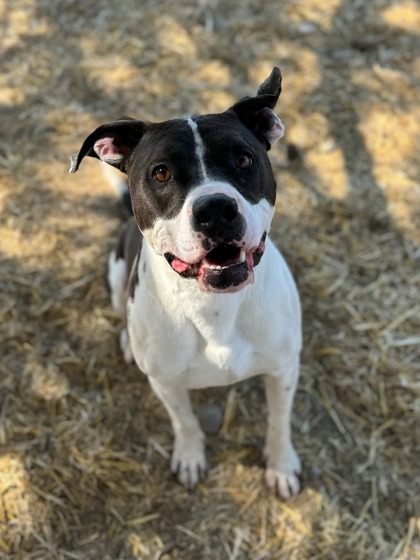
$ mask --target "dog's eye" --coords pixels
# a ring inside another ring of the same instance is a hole
[[[171,178],[171,173],[167,166],[163,164],[156,166],[153,170],[152,175],[155,180],[163,183],[168,182]]]
[[[240,169],[246,169],[251,167],[253,163],[252,157],[247,154],[242,154],[237,157],[236,162],[236,167]]]

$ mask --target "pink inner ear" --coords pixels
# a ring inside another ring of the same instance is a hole
[[[267,132],[267,136],[271,144],[273,144],[278,140],[284,136],[285,128],[282,122],[279,117],[273,113],[274,117],[274,121],[271,127]]]
[[[279,117],[275,114],[273,110],[269,108],[265,108],[258,112],[257,117],[258,118],[257,125],[257,129],[258,133],[264,136],[272,147],[279,139],[283,137],[285,129],[284,126]]]
[[[120,139],[117,137],[105,137],[95,142],[94,147],[94,151],[102,161],[109,163],[114,163],[119,162],[125,158],[132,151],[129,147],[124,145],[120,143]]]

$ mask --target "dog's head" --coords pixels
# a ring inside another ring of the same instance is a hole
[[[259,88],[256,96],[244,98],[223,113],[196,116],[153,124],[127,118],[98,127],[85,141],[79,153],[73,157],[70,172],[75,172],[85,155],[97,158],[127,173],[134,215],[145,238],[157,253],[164,256],[174,271],[185,278],[197,278],[202,291],[219,292],[235,292],[254,280],[253,267],[257,265],[264,251],[264,241],[272,219],[277,187],[266,151],[284,134],[284,127],[273,111],[281,91],[281,72],[275,68]]]

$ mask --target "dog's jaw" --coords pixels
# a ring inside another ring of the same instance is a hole
[[[253,268],[259,263],[265,248],[266,231],[262,237],[258,246],[255,250],[248,250],[232,244],[226,245],[221,244],[208,251],[206,255],[199,261],[191,263],[185,262],[178,257],[170,253],[165,253],[165,257],[173,270],[181,276],[185,278],[195,278],[198,282],[201,291],[205,292],[220,293],[234,293],[244,288],[245,286],[254,282],[254,272]]]

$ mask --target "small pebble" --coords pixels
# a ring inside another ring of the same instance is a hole
[[[313,33],[317,31],[317,28],[315,24],[311,22],[301,22],[301,23],[297,25],[297,31],[302,34],[309,34]]]
[[[197,409],[197,416],[199,420],[200,424],[202,428],[205,433],[210,435],[217,434],[221,427],[223,419],[223,412],[220,406],[216,404],[206,405],[208,404],[200,404]]]
[[[321,475],[321,469],[315,465],[313,465],[309,470],[309,477],[312,479],[318,479]]]

